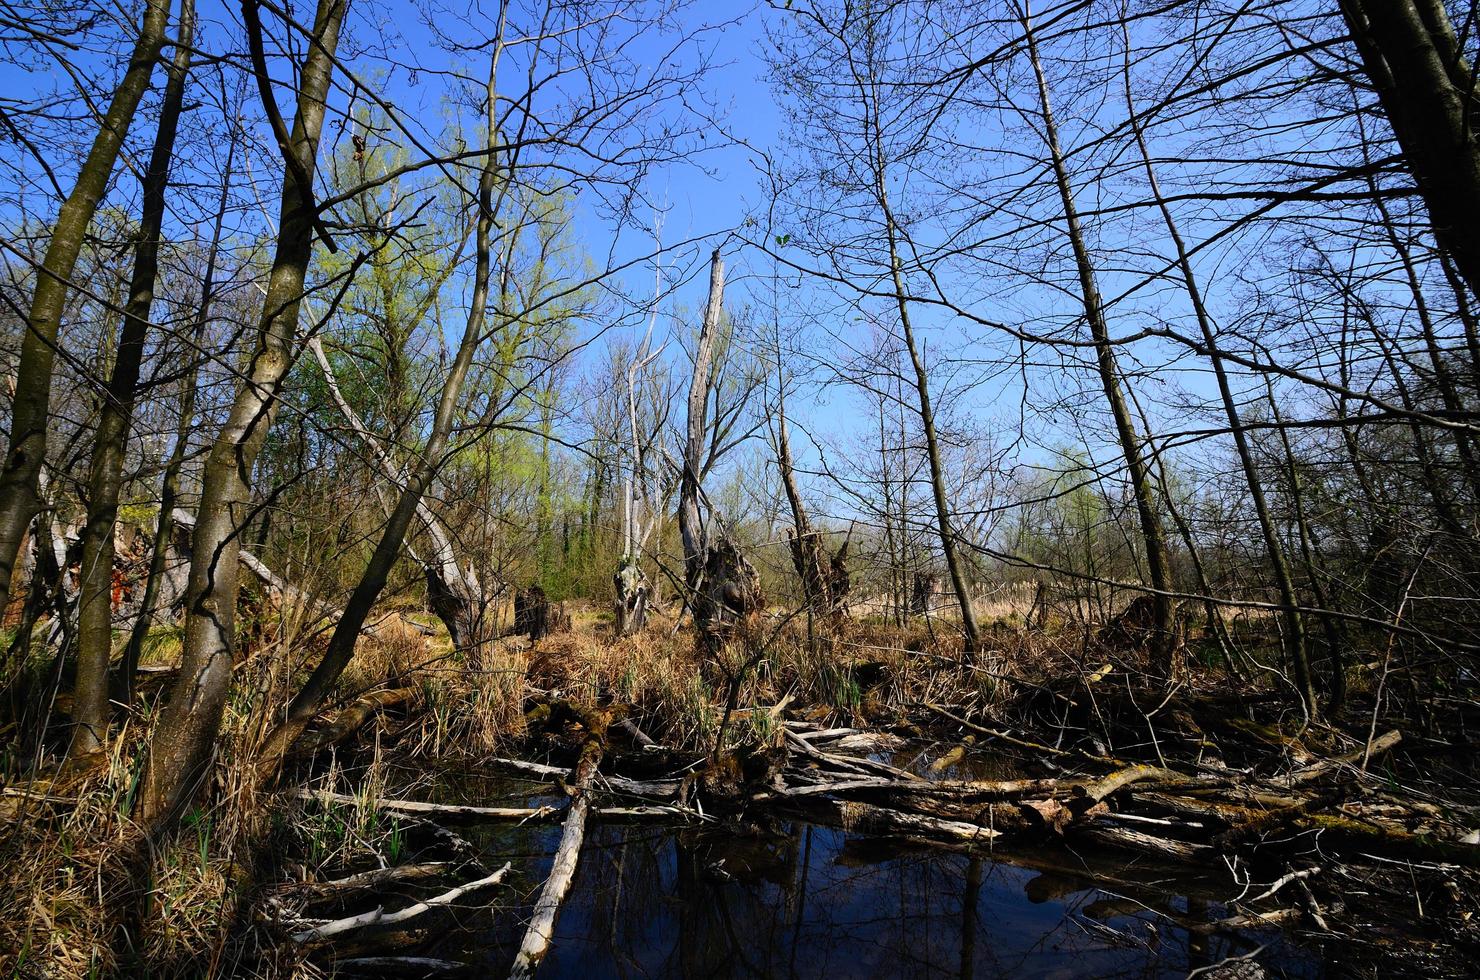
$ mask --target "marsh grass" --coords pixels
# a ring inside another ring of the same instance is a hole
[[[385,790],[388,754],[422,765],[519,751],[529,705],[553,699],[625,706],[649,735],[671,748],[713,752],[723,725],[728,745],[781,741],[780,705],[820,723],[881,727],[907,724],[922,702],[949,704],[996,716],[1034,710],[1035,692],[1049,684],[1102,696],[1090,681],[1110,655],[1089,646],[1081,627],[1025,628],[1009,611],[983,628],[984,648],[968,659],[954,625],[938,617],[913,619],[904,628],[871,616],[824,624],[771,613],[738,634],[715,658],[701,657],[692,632],[659,618],[637,636],[614,637],[609,617],[578,610],[574,629],[529,646],[522,638],[498,638],[471,655],[414,626],[404,613],[389,612],[362,641],[325,716],[368,689],[413,690],[410,700],[361,729],[358,746],[312,772],[313,785],[352,794],[352,802],[298,801],[279,794],[260,798],[251,765],[274,716],[322,653],[322,636],[269,630],[238,667],[204,807],[191,811],[176,833],[148,848],[128,816],[138,776],[138,750],[152,719],[148,701],[130,718],[105,757],[88,770],[32,779],[21,793],[0,797],[7,821],[0,842],[0,976],[87,977],[121,971],[157,976],[249,973],[263,977],[288,976],[304,965],[254,913],[272,882],[331,876],[339,870],[402,860],[408,826],[375,806]],[[1115,655],[1114,680],[1143,670],[1132,655]],[[145,897],[120,889],[130,867],[147,888]],[[122,941],[130,901],[148,904]],[[150,658],[168,659],[170,632]],[[737,676],[733,712],[725,725],[726,704]]]

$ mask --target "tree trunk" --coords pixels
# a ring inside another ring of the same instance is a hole
[[[1121,387],[1121,377],[1105,318],[1092,261],[1083,235],[1054,120],[1047,81],[1043,71],[1032,26],[1025,13],[1022,22],[1037,86],[1046,138],[1080,282],[1082,303],[1095,346],[1098,372],[1126,464],[1146,549],[1147,567],[1153,591],[1156,634],[1152,637],[1153,649],[1163,672],[1171,676],[1175,644],[1173,632],[1174,605],[1166,539],[1156,508],[1154,493],[1141,442]]]
[[[940,581],[938,575],[928,572],[916,571],[913,577],[910,596],[909,609],[910,615],[928,616],[934,611],[934,597],[939,591]]]
[[[1460,48],[1442,0],[1339,0],[1342,12],[1367,74],[1378,96],[1427,206],[1431,224],[1439,244],[1450,253],[1473,295],[1480,296],[1480,148],[1474,125],[1478,108],[1474,75]]]
[[[13,398],[9,450],[0,473],[0,609],[8,604],[11,576],[26,529],[39,506],[38,479],[45,456],[55,347],[70,281],[90,223],[105,192],[124,141],[164,43],[169,11],[169,0],[148,0],[126,72],[115,90],[95,139],[56,220],[37,281],[22,342]]]
[[[685,558],[686,585],[693,591],[702,572],[708,530],[702,517],[700,499],[707,409],[716,335],[723,306],[724,265],[717,248],[711,255],[709,295],[695,352],[689,396],[685,447],[680,485],[679,524]]]
[[[827,555],[824,536],[811,527],[796,481],[790,446],[784,399],[785,380],[781,375],[778,349],[777,459],[783,486],[792,512],[794,528],[789,535],[789,545],[793,564],[801,582],[805,602],[809,613],[829,617],[839,614],[845,601],[849,586],[846,564],[847,542],[843,544],[835,555]]]
[[[1177,261],[1215,377],[1223,409],[1258,522],[1282,607],[1283,642],[1286,659],[1296,665],[1307,663],[1305,628],[1289,563],[1267,501],[1211,317],[1205,306],[1203,294],[1193,269],[1190,255],[1170,209],[1162,195],[1140,121],[1131,102],[1129,67],[1127,63],[1125,77],[1128,114],[1151,192],[1161,214],[1177,256]],[[1206,606],[1210,627],[1224,644],[1227,640],[1222,618],[1210,603]],[[1316,706],[1305,690],[1301,691],[1307,710],[1314,711]],[[1197,575],[1205,581],[1189,534],[1187,544],[1199,566]],[[1225,648],[1231,654],[1231,644]]]
[[[638,633],[645,627],[648,603],[651,591],[648,579],[637,560],[633,558],[624,560],[613,577],[615,594],[615,623],[617,635],[624,636]]]
[[[447,626],[455,648],[463,650],[475,667],[480,667],[489,635],[486,604],[476,577],[458,567],[447,532],[425,506],[424,496],[441,466],[457,412],[460,393],[483,335],[488,299],[493,230],[499,206],[493,195],[501,172],[508,177],[510,168],[501,168],[497,155],[489,152],[479,179],[473,289],[468,319],[459,348],[442,389],[427,444],[414,471],[406,478],[361,424],[355,427],[369,444],[392,483],[401,487],[400,495],[366,567],[338,621],[321,662],[288,706],[285,720],[268,736],[261,754],[258,773],[269,773],[292,745],[351,660],[360,632],[402,549],[411,521],[419,515],[434,543],[438,556],[424,565],[431,605]],[[496,80],[505,24],[501,17],[485,95],[489,138],[496,139]],[[340,399],[341,408],[353,421],[356,417]],[[327,372],[328,362],[319,349],[320,362]]]
[[[552,633],[566,631],[570,628],[569,616],[559,603],[551,603],[544,589],[538,583],[515,593],[513,633],[529,635],[531,642],[536,642]]]
[[[179,415],[170,456],[161,479],[159,513],[152,545],[151,557],[139,610],[122,657],[114,696],[126,702],[132,699],[137,671],[144,643],[151,629],[161,584],[174,535],[174,512],[180,491],[180,476],[187,453],[194,420],[200,359],[198,353],[216,291],[215,280],[236,146],[233,142],[229,147],[199,301],[185,354],[193,364],[181,379]]]
[[[113,368],[104,396],[90,463],[86,521],[81,534],[80,598],[78,612],[78,670],[74,696],[72,753],[90,752],[106,740],[109,718],[109,671],[113,642],[112,615],[112,585],[115,552],[114,533],[124,464],[158,267],[158,257],[166,189],[190,63],[194,21],[194,0],[181,0],[174,55],[170,64],[154,145],[142,182],[143,208],[133,271]]]
[[[753,616],[763,605],[758,576],[732,539],[704,519],[701,508],[702,478],[706,469],[705,440],[715,347],[723,307],[724,265],[717,248],[711,256],[710,289],[696,350],[688,400],[687,430],[680,487],[679,525],[685,554],[685,577],[688,599],[701,645],[707,654],[715,654],[732,634],[735,623]]]
[[[194,534],[181,667],[151,742],[139,803],[145,822],[159,827],[173,820],[198,787],[205,774],[220,725],[231,678],[239,571],[240,532],[250,514],[249,476],[277,408],[277,392],[292,363],[294,341],[315,227],[310,182],[314,171],[340,29],[348,0],[320,0],[301,77],[297,111],[287,149],[294,165],[287,167],[281,196],[278,244],[266,291],[256,346],[227,418],[206,461]]]
[[[889,257],[897,307],[906,348],[913,368],[921,422],[926,442],[927,459],[940,542],[948,573],[959,605],[966,657],[971,658],[980,647],[979,634],[969,584],[958,554],[956,537],[946,493],[944,471],[937,435],[927,373],[916,341],[908,308],[897,240],[897,226],[889,205],[884,177],[882,150],[876,151],[876,191],[884,216]]]

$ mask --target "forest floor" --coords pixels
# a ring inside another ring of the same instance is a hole
[[[221,745],[212,805],[191,811],[180,833],[149,850],[147,886],[121,895],[117,864],[137,841],[127,815],[137,774],[132,758],[149,716],[131,718],[105,760],[4,787],[0,967],[9,976],[89,976],[115,969],[159,975],[456,972],[467,964],[426,954],[465,908],[498,905],[511,921],[537,920],[522,938],[535,965],[546,955],[553,927],[580,859],[587,824],[694,828],[734,838],[776,832],[794,822],[1032,867],[1073,867],[1076,880],[1154,911],[1163,931],[1239,938],[1198,975],[1468,976],[1480,946],[1480,786],[1472,753],[1474,690],[1434,698],[1421,677],[1394,676],[1412,717],[1373,713],[1377,691],[1353,690],[1341,721],[1308,721],[1254,660],[1235,666],[1196,640],[1170,683],[1148,669],[1145,654],[1070,625],[1031,630],[1000,619],[971,659],[946,623],[761,621],[716,659],[699,657],[691,632],[659,619],[636,637],[615,638],[608,617],[578,609],[573,629],[537,641],[507,637],[475,665],[453,656],[446,642],[394,613],[380,621],[343,680],[343,695],[274,783],[260,789],[249,775],[263,712],[303,669],[266,649],[245,660]],[[549,870],[468,843],[466,825],[548,826]],[[1274,934],[1319,950],[1316,967],[1257,963]],[[440,791],[449,772],[522,780],[519,792]],[[1257,619],[1235,637],[1246,650],[1269,648]],[[165,637],[152,652],[158,678],[167,675],[172,646]],[[487,897],[514,880],[525,883],[515,902]]]

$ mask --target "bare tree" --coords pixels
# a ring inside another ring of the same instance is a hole
[[[703,481],[722,455],[736,443],[727,436],[727,419],[732,424],[741,407],[736,405],[728,414],[718,404],[712,418],[709,405],[721,388],[716,363],[721,345],[730,346],[720,337],[724,310],[724,265],[718,248],[711,254],[708,298],[694,350],[680,482],[678,520],[684,550],[686,595],[702,645],[710,654],[718,651],[735,623],[751,616],[763,606],[758,575],[704,498]]]

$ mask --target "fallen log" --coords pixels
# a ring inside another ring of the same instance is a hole
[[[550,874],[535,904],[534,912],[524,934],[510,974],[511,980],[525,980],[533,976],[549,948],[560,909],[572,883],[584,837],[586,820],[590,807],[590,789],[602,757],[609,716],[601,712],[590,712],[585,719],[587,733],[570,784],[572,796],[560,842],[554,857]]]
[[[623,718],[611,726],[627,735],[639,748],[646,749],[659,747],[655,740],[642,731],[630,718]]]
[[[989,844],[1001,836],[1000,832],[974,823],[909,813],[853,801],[833,800],[794,800],[787,804],[807,817],[852,832],[883,834],[901,834],[928,839],[943,839],[972,844]]]
[[[293,754],[310,754],[345,742],[377,714],[385,710],[410,700],[416,691],[410,688],[373,691],[363,694],[340,711],[329,724],[306,738],[301,738],[295,742],[291,750]]]
[[[819,762],[847,770],[878,773],[906,780],[923,781],[922,777],[891,765],[866,758],[846,756],[826,752],[813,746],[811,742],[788,729],[785,733],[788,744],[802,752],[806,756]]]
[[[1087,810],[1117,791],[1135,783],[1155,779],[1177,778],[1179,774],[1147,765],[1134,765],[1116,771],[1102,778],[1088,782],[1076,782],[1071,789],[1072,798],[1071,808],[1078,811]]]
[[[563,811],[553,806],[529,807],[503,807],[437,803],[409,800],[376,799],[368,801],[352,795],[305,788],[294,791],[291,795],[302,800],[351,806],[368,804],[382,811],[396,814],[479,821],[538,821],[551,819]],[[606,819],[618,820],[663,817],[680,817],[703,820],[714,820],[691,808],[668,804],[625,807],[592,807],[592,813]]]
[[[1201,934],[1210,934],[1218,932],[1238,932],[1259,928],[1283,928],[1300,919],[1301,911],[1297,908],[1288,908],[1264,913],[1255,913],[1243,914],[1203,923],[1185,923],[1185,927],[1190,931]]]
[[[1300,870],[1292,871],[1284,875],[1271,884],[1267,889],[1251,899],[1246,900],[1249,905],[1274,896],[1279,891],[1288,884],[1319,874],[1321,870],[1320,866],[1314,866]]]
[[[350,875],[342,878],[320,881],[289,882],[286,886],[296,893],[319,895],[377,888],[393,883],[435,877],[446,872],[452,865],[448,862],[426,862],[417,864],[403,865],[375,869]]]
[[[429,973],[455,973],[467,970],[468,965],[460,962],[429,957],[411,956],[367,956],[338,959],[334,961],[336,973],[343,970],[366,970],[380,972],[390,972],[409,973],[422,978]]]
[[[299,799],[327,804],[331,803],[350,806],[367,804],[384,812],[418,815],[426,815],[453,818],[474,818],[482,820],[537,820],[558,813],[557,808],[549,806],[535,808],[521,807],[497,807],[434,803],[408,800],[379,799],[367,800],[353,795],[306,788],[295,790],[292,795]]]
[[[1385,753],[1399,744],[1402,740],[1402,733],[1396,729],[1387,732],[1371,741],[1369,745],[1348,753],[1316,762],[1292,773],[1283,780],[1284,786],[1293,787],[1306,784],[1347,766],[1359,763],[1366,759]]]
[[[677,795],[681,784],[679,780],[658,780],[646,781],[596,774],[602,785],[612,790],[637,796],[670,799]],[[552,782],[563,781],[569,774],[568,770],[553,766],[521,760],[504,758],[487,759],[489,764],[504,771],[539,782]]]
[[[335,935],[373,925],[382,926],[397,925],[434,908],[446,906],[468,893],[500,883],[510,870],[511,864],[507,863],[497,872],[412,905],[395,913],[385,914],[383,908],[378,907],[366,913],[336,920],[292,934],[293,941],[302,944],[321,941]]]
[[[1076,837],[1090,840],[1103,845],[1152,854],[1183,863],[1202,863],[1215,856],[1218,850],[1208,845],[1190,842],[1149,834],[1123,827],[1113,827],[1098,823],[1075,825],[1072,831]]]

